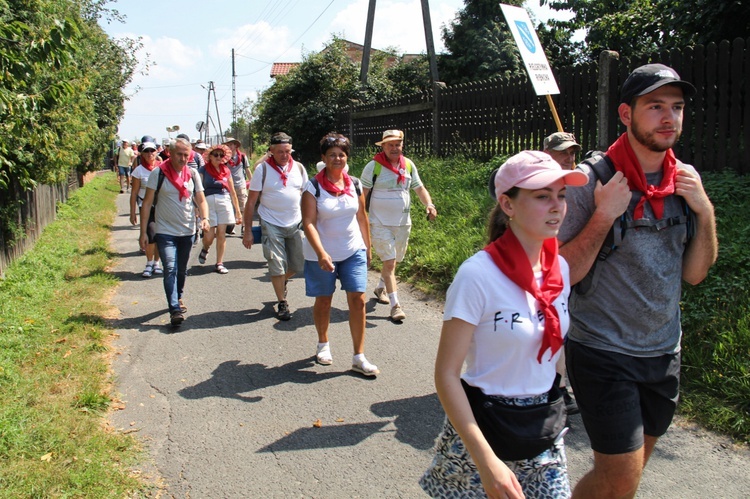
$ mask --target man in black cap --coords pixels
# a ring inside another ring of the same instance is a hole
[[[623,84],[618,114],[627,131],[594,164],[581,166],[591,177],[588,186],[567,191],[568,212],[558,236],[562,244],[559,252],[570,264],[571,283],[579,283],[570,297],[571,325],[566,344],[568,373],[594,453],[594,468],[575,485],[574,497],[634,497],[643,471],[658,438],[667,431],[675,411],[679,388],[681,324],[679,304],[682,280],[694,285],[702,281],[718,256],[714,211],[696,170],[676,159],[671,148],[681,135],[685,100],[697,91],[671,68],[653,63],[634,70]],[[624,232],[615,250],[602,246],[615,221]],[[603,167],[612,174],[609,180],[600,181]]]
[[[302,230],[301,197],[308,180],[307,173],[302,164],[294,161],[292,157],[292,138],[284,132],[277,132],[271,136],[268,157],[256,169],[252,176],[243,216],[244,225],[243,244],[248,250],[256,243],[262,244],[264,256],[267,260],[270,278],[278,302],[276,316],[279,320],[286,321],[292,317],[286,298],[287,292],[287,282],[295,273],[304,271],[304,261],[302,247]],[[262,234],[262,241],[255,241],[251,228],[256,203],[260,197],[258,212]]]

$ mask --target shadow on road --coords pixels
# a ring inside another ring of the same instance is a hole
[[[315,365],[314,359],[302,359],[279,366],[273,367],[268,367],[262,364],[241,364],[239,360],[232,360],[221,363],[212,373],[211,378],[192,386],[184,388],[178,391],[179,395],[186,399],[200,399],[208,397],[219,397],[235,399],[250,402],[259,402],[264,397],[241,395],[249,392],[285,383],[308,384],[326,380],[348,374],[344,372],[331,372],[321,373],[304,370]]]

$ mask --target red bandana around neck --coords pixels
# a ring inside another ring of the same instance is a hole
[[[234,167],[243,163],[244,156],[243,153],[242,153],[238,151],[235,156],[232,157],[228,162],[229,167]]]
[[[227,178],[232,174],[226,164],[221,163],[218,167],[218,172],[210,163],[205,166],[207,172],[219,183],[221,184],[224,189],[228,191],[229,190]]]
[[[143,161],[140,162],[141,166],[142,166],[150,172],[157,166],[156,162],[152,162],[151,164],[148,164]]]
[[[344,189],[338,187],[327,178],[326,173],[327,168],[323,168],[315,177],[321,187],[332,195],[335,196],[339,196],[345,194],[354,197],[355,196],[351,189],[352,181],[350,176],[345,172],[341,172],[344,180]]]
[[[664,204],[664,198],[675,193],[676,159],[671,148],[666,151],[663,167],[663,176],[659,186],[647,184],[645,175],[629,142],[627,133],[623,133],[609,148],[606,153],[613,163],[617,171],[621,171],[627,179],[631,190],[644,193],[634,210],[633,220],[643,219],[644,213],[644,205],[648,200],[657,220],[663,218]]]
[[[170,182],[179,192],[179,199],[181,202],[184,198],[188,198],[191,195],[188,184],[192,177],[190,169],[187,165],[183,167],[181,171],[177,172],[173,167],[170,160],[166,160],[159,165],[159,167]]]
[[[559,316],[553,303],[562,292],[564,285],[558,258],[558,243],[556,238],[549,238],[544,241],[541,252],[542,277],[542,284],[541,288],[537,285],[537,281],[525,251],[512,230],[508,227],[502,236],[487,245],[484,249],[490,256],[499,269],[520,288],[529,293],[538,301],[544,316],[544,330],[542,344],[536,360],[541,364],[544,352],[549,348],[552,356],[562,347],[563,341]]]
[[[282,180],[284,188],[286,187],[290,169],[293,164],[294,159],[290,159],[288,164],[283,168],[277,165],[277,164],[272,156],[267,159],[267,163],[278,172]]]
[[[394,173],[399,176],[398,177],[397,183],[405,183],[406,181],[405,175],[406,171],[406,163],[405,158],[402,154],[399,159],[399,165],[398,169],[394,168],[384,152],[380,152],[374,156],[374,160]]]

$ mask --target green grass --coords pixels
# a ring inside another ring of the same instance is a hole
[[[129,471],[140,455],[135,439],[109,431],[104,416],[111,402],[108,345],[112,332],[107,326],[108,297],[118,282],[107,270],[113,257],[109,249],[111,226],[115,213],[114,201],[118,191],[111,175],[103,175],[74,193],[70,200],[59,208],[57,220],[46,228],[34,248],[8,268],[5,279],[0,282],[0,446],[0,497],[126,497],[138,494],[147,489]]]
[[[699,422],[705,426],[750,443],[750,178],[730,173],[704,173],[703,177],[706,189],[715,206],[720,246],[719,259],[704,282],[697,286],[685,285],[682,302],[683,326],[682,414]],[[502,158],[481,162],[460,158],[441,160],[426,158],[413,158],[418,168],[420,176],[432,196],[439,213],[438,219],[432,223],[426,222],[422,206],[414,196],[412,216],[413,230],[406,258],[397,268],[398,278],[439,296],[444,294],[460,264],[487,243],[486,222],[493,205],[487,190],[487,182],[491,171],[502,163]],[[369,158],[352,158],[352,172],[357,176]]]

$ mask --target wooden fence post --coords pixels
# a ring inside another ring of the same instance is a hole
[[[443,89],[447,88],[445,82],[433,82],[433,93],[432,98],[433,102],[432,111],[432,145],[431,149],[433,154],[439,157],[441,153],[440,134],[440,110],[441,108],[440,103]]]
[[[613,68],[619,59],[619,54],[614,51],[605,50],[600,53],[599,60],[597,103],[597,149],[605,152],[616,137],[609,137],[609,126],[610,120],[614,119],[616,115],[616,99],[612,97],[618,95],[618,88],[613,87],[612,82],[617,80],[612,78]]]

